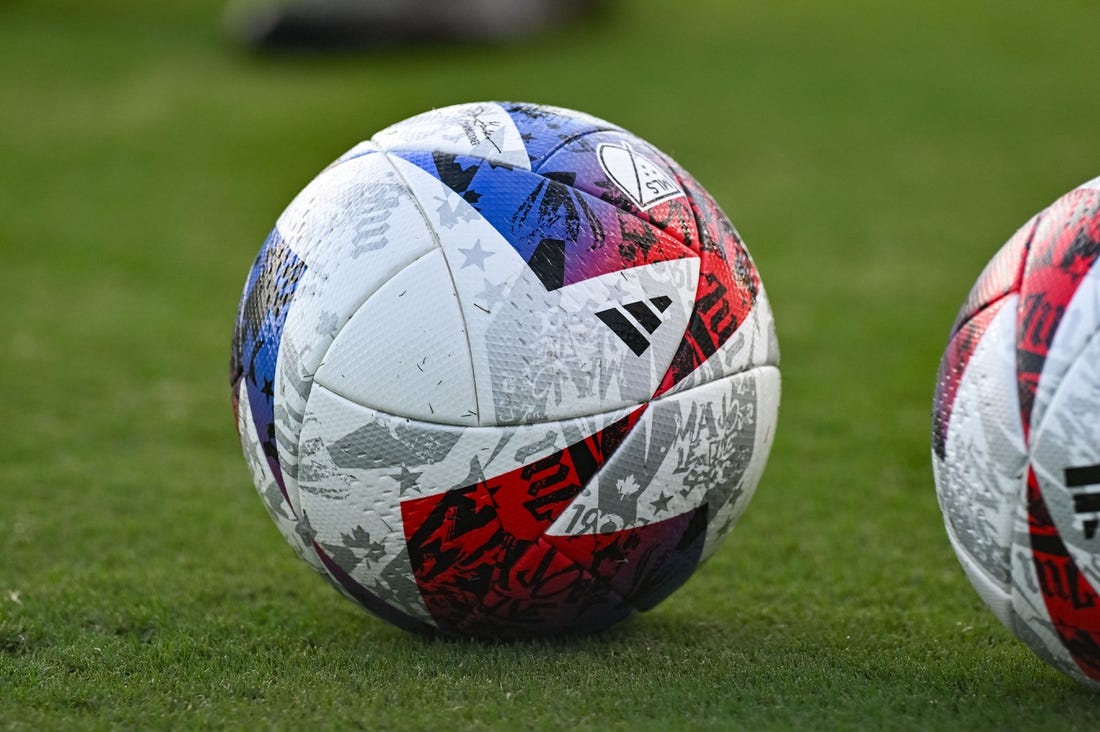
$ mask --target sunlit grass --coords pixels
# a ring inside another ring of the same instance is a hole
[[[985,261],[1020,223],[1064,191],[1100,172],[1100,81],[1095,72],[1100,6],[1080,0],[1044,4],[969,0],[886,7],[878,3],[619,3],[605,19],[521,47],[408,49],[372,56],[255,58],[223,42],[214,0],[171,5],[113,1],[99,4],[15,2],[0,11],[0,300],[5,316],[0,342],[0,725],[17,729],[187,726],[454,729],[902,728],[923,729],[1095,729],[1096,700],[1032,656],[988,613],[957,567],[944,534],[928,467],[928,415],[936,366],[954,313]],[[669,151],[716,195],[750,245],[775,310],[783,356],[784,392],[777,442],[757,497],[725,546],[682,590],[654,611],[602,636],[552,643],[483,646],[412,638],[358,611],[293,557],[256,498],[234,436],[226,379],[232,318],[248,266],[280,209],[328,161],[384,125],[433,106],[491,98],[552,102],[610,118]]]

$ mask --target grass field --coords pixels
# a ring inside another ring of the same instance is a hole
[[[1100,77],[1096,72],[1100,6],[1089,0],[934,0],[923,3],[761,3],[622,1],[603,19],[517,48],[403,50],[383,55],[257,59],[229,46],[219,31],[220,2],[16,1],[0,4],[0,385],[0,725],[9,729],[157,728],[570,729],[1095,729],[1100,701],[1036,659],[998,624],[962,576],[943,531],[929,469],[929,411],[937,363],[956,310],[987,258],[1032,213],[1100,170]],[[423,640],[387,626],[340,597],[293,556],[256,497],[234,435],[226,378],[231,325],[244,277],[263,238],[292,195],[337,154],[383,126],[429,107],[480,99],[531,100],[578,108],[620,123],[668,151],[712,191],[748,241],[774,305],[783,355],[784,392],[778,437],[758,495],[722,550],[662,606],[600,637],[565,642],[491,646]]]

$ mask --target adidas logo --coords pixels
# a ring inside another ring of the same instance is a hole
[[[651,299],[628,303],[597,312],[594,314],[617,335],[636,355],[640,356],[652,345],[646,334],[653,334],[662,322],[660,315],[671,305],[671,299],[666,296],[659,296]]]
[[[1081,531],[1086,539],[1093,539],[1100,525],[1100,492],[1085,490],[1090,487],[1094,488],[1100,485],[1100,464],[1080,467],[1070,467],[1065,469],[1065,486],[1073,492],[1075,518],[1074,523],[1076,528]]]

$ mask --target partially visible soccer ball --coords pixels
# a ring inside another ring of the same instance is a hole
[[[275,521],[297,552],[348,596],[398,627],[453,636],[516,638],[598,630],[658,603],[687,579],[732,527],[758,484],[772,442],[779,399],[778,351],[772,315],[756,270],[736,231],[708,194],[666,155],[615,125],[569,110],[525,104],[480,103],[435,110],[389,127],[348,151],[310,183],[282,214],[255,261],[241,300],[233,339],[231,381],[242,446],[258,489]]]
[[[990,262],[972,290],[957,319],[940,368],[934,406],[932,443],[935,480],[949,538],[972,584],[1002,622],[1048,663],[1094,688],[1100,687],[1100,332],[1100,178],[1063,196],[1021,228]]]

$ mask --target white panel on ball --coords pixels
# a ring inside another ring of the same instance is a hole
[[[756,367],[746,372],[755,379],[756,409],[756,426],[749,463],[742,474],[736,487],[736,498],[717,510],[714,520],[710,522],[705,543],[700,560],[705,562],[718,548],[722,540],[735,524],[746,509],[763,475],[776,433],[781,392],[781,375],[777,363],[779,352],[775,349],[776,360],[770,361],[770,365]]]
[[[772,366],[726,377],[652,402],[614,455],[547,533],[564,536],[588,533],[604,533],[633,529],[678,516],[704,505],[708,507],[708,533],[722,524],[722,534],[731,527],[733,518],[740,514],[735,504],[747,504],[759,475],[753,473],[752,456],[766,455],[773,435],[778,403],[778,370]]]
[[[530,160],[520,133],[506,110],[497,103],[473,103],[438,109],[423,113],[381,130],[372,137],[372,142],[385,150],[428,151],[475,157],[526,169],[530,169]]]
[[[439,249],[433,250],[392,277],[361,306],[335,337],[316,373],[315,382],[359,404],[400,416],[451,424],[477,424],[477,402],[463,320],[446,261]]]
[[[408,189],[382,154],[368,153],[326,168],[299,193],[279,218],[276,228],[306,266],[284,325],[275,384],[279,414],[276,424],[280,460],[290,501],[297,510],[297,449],[301,415],[316,370],[333,337],[356,309],[390,277],[435,246],[433,235]]]
[[[251,406],[249,402],[247,389],[242,385],[238,392],[239,406],[237,425],[243,453],[255,480],[255,486],[269,515],[283,536],[292,547],[297,555],[305,561],[316,571],[324,574],[324,569],[312,547],[301,531],[300,507],[292,508],[283,494],[273,474],[256,433],[255,427],[250,415]]]
[[[1024,493],[1024,474],[1027,458],[1016,392],[1015,316],[1019,297],[1013,294],[1004,301],[977,347],[960,382],[951,416],[944,461],[934,461],[940,506],[958,547],[970,558],[962,563],[969,574],[979,569],[984,575],[978,588],[992,582],[1006,593],[1010,580],[1014,513]],[[981,506],[979,511],[968,510],[970,506]],[[1007,624],[1008,618],[999,616]]]

